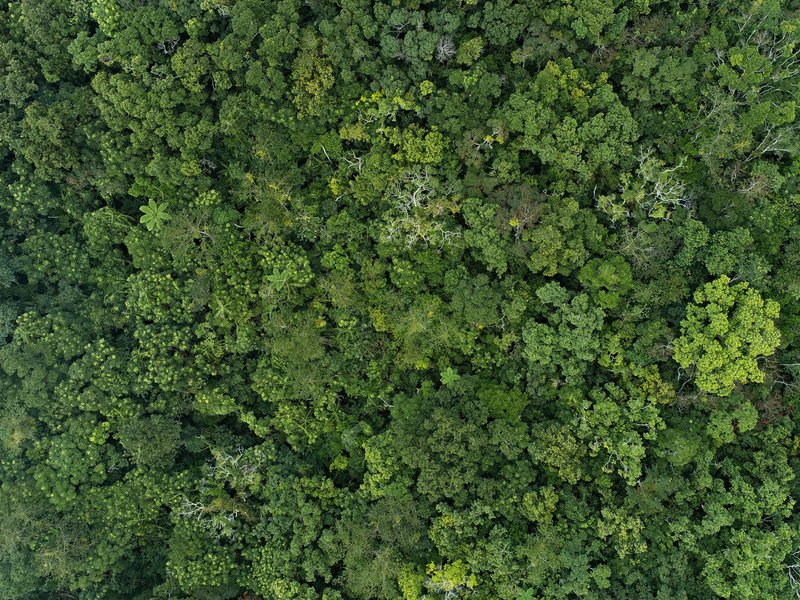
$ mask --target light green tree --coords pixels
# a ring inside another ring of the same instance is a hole
[[[728,396],[738,383],[761,382],[764,376],[758,367],[757,358],[772,354],[780,342],[780,333],[773,323],[779,314],[779,304],[772,300],[763,300],[757,291],[749,288],[747,281],[730,286],[731,279],[724,275],[695,292],[694,303],[688,306],[686,319],[682,321],[682,336],[675,341],[675,360],[684,368],[696,363],[697,371],[696,385],[702,390],[722,396]]]
[[[164,221],[170,220],[173,217],[165,211],[169,203],[163,203],[159,204],[151,199],[148,204],[140,207],[140,209],[144,214],[140,219],[140,223],[145,223],[149,231],[160,229]]]
[[[447,367],[447,369],[441,372],[441,379],[443,384],[449,387],[456,381],[462,377],[455,371],[451,367]]]

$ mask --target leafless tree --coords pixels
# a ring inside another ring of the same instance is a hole
[[[448,62],[456,53],[455,45],[452,38],[448,35],[443,35],[439,40],[436,47],[436,59],[442,63]]]
[[[180,37],[172,39],[168,39],[164,41],[157,44],[157,48],[165,54],[172,54],[175,50],[180,40]]]

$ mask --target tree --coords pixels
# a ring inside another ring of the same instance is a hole
[[[174,464],[175,456],[180,447],[180,427],[178,423],[161,415],[153,415],[146,419],[139,419],[127,421],[120,427],[119,436],[120,441],[127,453],[136,465],[142,468],[157,468],[168,469]]]
[[[597,359],[600,348],[599,332],[602,328],[605,314],[602,310],[591,305],[588,294],[574,295],[554,281],[542,287],[536,292],[542,303],[553,306],[542,311],[547,315],[548,324],[537,322],[534,318],[529,321],[522,332],[525,343],[524,354],[536,374],[561,375],[553,380],[557,385],[561,378],[569,385],[580,385],[584,374],[591,368],[593,362]]]
[[[0,5],[0,598],[159,598],[313,600],[496,600],[786,599],[800,588],[797,485],[800,468],[798,345],[800,338],[800,126],[800,22],[795,1],[664,2],[653,0],[391,0],[22,0]]]
[[[548,167],[550,181],[562,191],[567,180],[571,182],[569,192],[579,186],[591,190],[588,184],[633,156],[631,144],[638,136],[638,128],[628,108],[624,106],[603,73],[596,81],[589,81],[582,70],[574,67],[570,58],[559,61],[550,61],[530,84],[528,92],[523,89],[511,96],[502,118],[509,123],[510,131],[523,133],[522,146],[536,155],[543,165]]]
[[[582,268],[579,274],[579,281],[590,290],[591,296],[596,299],[598,305],[602,308],[613,309],[619,304],[620,297],[628,293],[633,287],[630,268],[621,256],[613,256],[606,260],[595,258]]]
[[[440,373],[441,377],[442,384],[449,386],[460,378],[460,375],[450,367],[446,367],[448,368]]]
[[[714,281],[706,284],[694,293],[694,303],[687,307],[687,318],[681,322],[681,336],[674,341],[675,359],[683,369],[695,364],[697,372],[696,384],[702,391],[723,396],[729,395],[738,384],[763,381],[764,373],[759,369],[758,360],[773,353],[780,343],[780,334],[774,323],[779,315],[779,304],[772,300],[764,301],[758,291],[749,288],[749,284],[745,282],[732,285],[729,277],[723,275]]]
[[[169,220],[173,217],[165,211],[169,203],[161,203],[160,205],[151,199],[148,205],[141,206],[140,210],[145,214],[140,218],[140,222],[145,223],[149,231],[158,230],[163,226],[164,222]]]

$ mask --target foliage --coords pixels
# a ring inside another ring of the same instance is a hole
[[[36,0],[0,7],[0,599],[95,599],[458,600],[791,598],[800,592],[798,508],[800,357],[800,147],[796,111],[800,95],[800,22],[795,1],[773,0],[685,3],[636,1],[252,0]]]
[[[460,378],[460,375],[449,366],[446,370],[441,372],[441,380],[443,384],[449,386]]]
[[[684,369],[696,363],[697,373],[697,387],[707,392],[723,396],[729,395],[737,384],[753,381],[760,382],[764,380],[764,375],[759,368],[757,360],[772,354],[780,343],[780,335],[774,324],[779,315],[779,305],[773,300],[764,301],[756,290],[750,289],[746,282],[731,285],[728,277],[722,276],[694,293],[694,303],[687,308],[687,319],[681,322],[682,334],[674,343],[675,359]]]
[[[149,231],[152,231],[153,229],[158,230],[163,226],[164,222],[169,220],[173,217],[165,211],[169,203],[162,203],[160,205],[151,199],[148,205],[145,205],[139,208],[145,214],[140,218],[140,222],[145,223]]]

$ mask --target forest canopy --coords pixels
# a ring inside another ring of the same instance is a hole
[[[786,600],[800,595],[800,325],[800,4],[795,0],[13,0],[0,9],[0,599],[183,600],[606,600]]]

